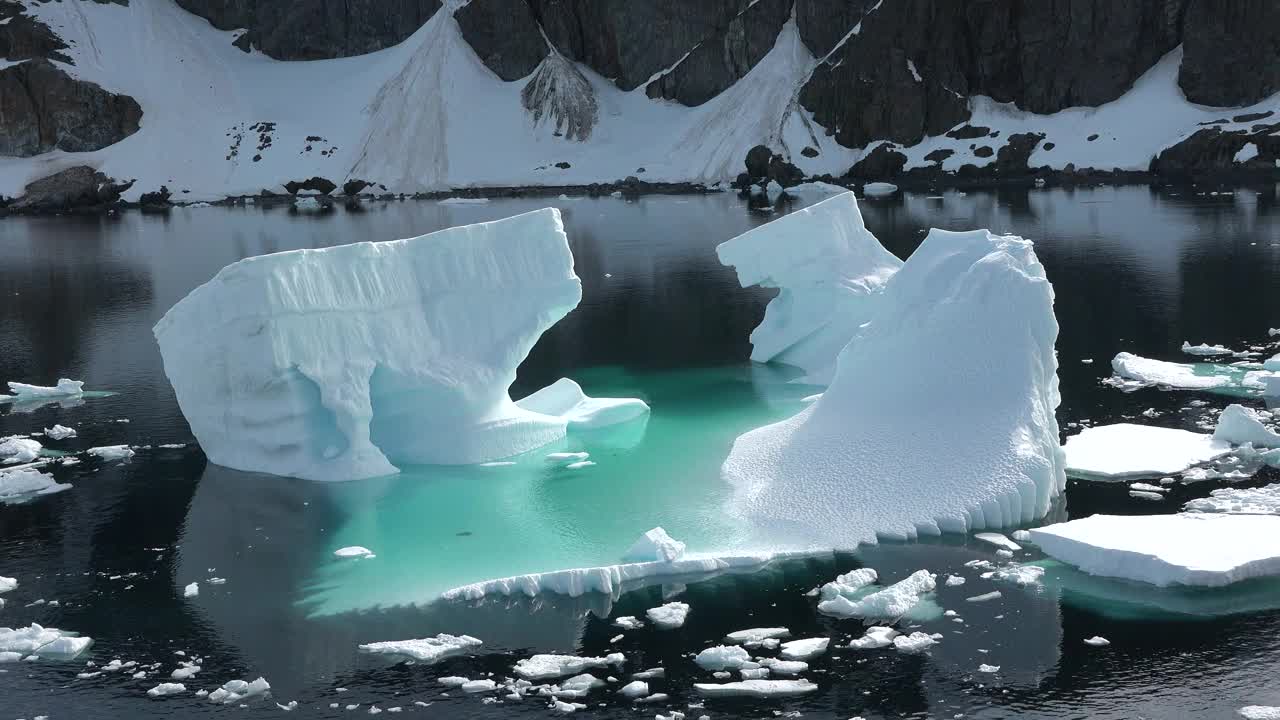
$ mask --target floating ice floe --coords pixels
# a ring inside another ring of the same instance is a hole
[[[633,616],[623,616],[616,618],[612,624],[625,630],[633,630],[638,629],[644,626],[643,622]]]
[[[625,422],[649,414],[650,408],[643,400],[632,398],[595,398],[587,396],[576,382],[567,378],[563,378],[515,403],[519,408],[544,415],[563,418],[569,431],[595,429]]]
[[[0,438],[0,462],[7,464],[26,463],[31,462],[38,458],[43,446],[37,441],[29,438],[14,436]]]
[[[1110,645],[1110,641],[1104,637],[1098,636],[1094,636],[1083,640],[1084,644],[1096,647],[1102,647]]]
[[[922,632],[913,632],[909,635],[898,635],[894,637],[892,641],[895,649],[908,654],[923,652],[937,643],[938,639],[932,635]]]
[[[93,642],[92,638],[53,628],[46,628],[38,624],[33,623],[26,627],[16,628],[0,627],[0,653],[17,653],[23,655],[35,655],[43,659],[56,659],[65,660],[72,659],[84,652]]]
[[[726,646],[722,645],[704,649],[695,656],[694,662],[704,670],[713,671],[735,670],[742,667],[746,663],[750,661],[750,654],[740,646]]]
[[[963,576],[953,575],[948,575],[944,584],[948,587],[953,587],[965,584],[966,580]]]
[[[497,685],[496,681],[489,679],[470,680],[459,687],[464,693],[472,694],[486,692],[490,692],[496,689]]]
[[[1003,534],[994,532],[974,533],[974,538],[1000,548],[1006,549],[1012,551],[1019,551],[1023,548]]]
[[[490,199],[486,197],[473,198],[461,197],[451,197],[439,200],[437,204],[446,205],[484,204],[490,202]]]
[[[1263,364],[1243,362],[1230,364],[1202,363],[1187,364],[1156,360],[1122,352],[1113,357],[1112,365],[1115,376],[1105,381],[1124,390],[1131,390],[1143,387],[1156,386],[1169,389],[1202,390],[1237,396],[1249,395],[1280,396],[1280,364],[1269,361]]]
[[[0,467],[0,503],[20,503],[39,497],[64,491],[72,488],[70,484],[56,482],[52,475],[40,472],[31,466],[8,468]]]
[[[780,655],[784,660],[803,661],[824,654],[827,650],[830,642],[829,638],[804,638],[781,643]]]
[[[193,582],[184,586],[183,593],[184,598],[189,598],[198,596],[199,592],[199,582]]]
[[[806,671],[809,669],[808,663],[800,660],[789,660],[769,658],[764,658],[759,661],[761,665],[769,670],[772,674],[794,676]]]
[[[1236,712],[1247,720],[1280,720],[1280,706],[1262,706],[1255,705],[1242,707]]]
[[[154,328],[168,376],[191,428],[211,461],[232,468],[319,480],[347,480],[396,473],[394,462],[420,464],[471,464],[507,458],[564,437],[568,419],[534,412],[514,403],[507,392],[518,366],[541,334],[578,304],[582,291],[558,211],[548,208],[493,222],[452,228],[406,240],[291,251],[245,259],[228,266],[177,303]]]
[[[848,188],[834,184],[817,181],[812,181],[795,185],[784,189],[784,194],[797,197],[821,196],[836,195],[849,192]]]
[[[671,602],[658,607],[646,610],[646,616],[653,625],[659,629],[667,630],[680,628],[684,625],[690,609],[690,605],[680,602]]]
[[[1130,516],[1097,515],[1031,530],[1036,543],[1043,552],[1090,574],[1122,578],[1158,585],[1223,586],[1249,578],[1280,575],[1280,517],[1272,515],[1244,515],[1181,513],[1172,515]]]
[[[125,460],[131,458],[135,455],[135,451],[127,445],[115,445],[111,446],[102,446],[91,448],[87,451],[89,454],[97,457],[104,461]]]
[[[18,581],[14,578],[0,576],[0,595],[11,591],[18,587]]]
[[[878,538],[910,539],[919,535],[991,529],[1030,522],[1044,516],[1066,483],[1055,412],[1060,400],[1054,346],[1058,328],[1052,309],[1053,291],[1028,240],[981,231],[954,233],[935,229],[887,284],[868,321],[840,353],[835,378],[821,398],[790,419],[746,433],[737,439],[721,472],[735,490],[728,508],[762,540],[847,549]]]
[[[341,558],[373,558],[377,556],[370,549],[360,546],[347,546],[334,551],[334,556]]]
[[[39,398],[53,398],[83,395],[83,386],[84,382],[61,378],[54,387],[47,387],[14,382],[7,382],[12,397],[6,399],[22,401]]]
[[[52,428],[45,428],[44,431],[45,436],[52,440],[59,441],[66,439],[77,437],[77,430],[56,423]]]
[[[732,632],[725,636],[724,641],[731,644],[748,645],[768,639],[782,639],[790,636],[790,630],[784,627],[768,627],[766,628],[755,628]]]
[[[579,674],[590,669],[624,665],[625,657],[620,653],[614,653],[601,657],[582,657],[553,654],[540,654],[518,661],[514,668],[515,674],[524,679],[534,681]]]
[[[805,679],[793,680],[776,680],[755,679],[720,684],[708,683],[695,683],[694,687],[699,693],[711,697],[728,697],[735,696],[761,698],[784,697],[803,695],[817,690],[819,686]]]
[[[1045,571],[1043,567],[1032,565],[1013,565],[982,573],[982,579],[991,579],[996,581],[1009,583],[1021,587],[1038,583],[1043,576]]]
[[[1216,436],[1176,429],[1121,423],[1087,428],[1076,435],[1069,437],[1063,447],[1066,457],[1067,473],[1073,477],[1094,480],[1125,480],[1141,477],[1155,477],[1180,473],[1192,467],[1231,453],[1231,444]]]
[[[1265,426],[1255,410],[1236,404],[1231,404],[1220,414],[1213,438],[1238,445],[1251,444],[1256,448],[1280,448],[1280,435]]]
[[[996,673],[1000,671],[1000,666],[983,663],[979,665],[978,671],[984,673]]]
[[[934,591],[936,587],[936,577],[927,570],[919,570],[905,579],[885,588],[854,601],[840,595],[820,604],[819,609],[823,614],[843,618],[899,618],[911,611],[920,601],[924,594]]]
[[[384,641],[359,645],[358,649],[366,653],[402,656],[426,663],[433,663],[446,658],[464,654],[483,644],[481,640],[468,635],[456,636],[448,634],[439,634],[434,637],[394,641]]]
[[[888,279],[904,264],[867,231],[853,193],[845,192],[738,236],[716,247],[722,264],[733,266],[742,286],[779,287],[779,295],[767,304],[764,320],[751,332],[752,361],[780,362],[804,369],[808,382],[829,383],[834,373],[836,356],[868,318]]]
[[[649,685],[644,680],[635,680],[626,684],[618,690],[618,694],[633,700],[639,698],[649,695]]]
[[[219,688],[211,692],[207,696],[208,701],[220,704],[231,705],[253,697],[262,696],[270,690],[270,685],[264,678],[260,677],[250,683],[243,680],[233,680],[225,683]]]
[[[186,692],[186,688],[184,684],[180,683],[161,683],[152,688],[147,691],[147,695],[151,697],[159,697],[173,695]]]
[[[1181,351],[1186,354],[1198,356],[1211,356],[1232,355],[1233,351],[1221,345],[1210,345],[1206,344],[1192,345],[1187,341],[1184,341],[1181,347]]]
[[[967,602],[985,602],[1001,598],[1002,594],[999,590],[965,598]]]
[[[863,194],[868,197],[886,196],[894,193],[898,191],[898,187],[894,184],[886,182],[874,182],[863,185]]]
[[[1190,512],[1262,515],[1280,515],[1280,483],[1257,488],[1223,488],[1212,491],[1208,497],[1191,500],[1184,505],[1184,510]]]
[[[680,559],[684,554],[686,547],[684,543],[674,539],[661,527],[655,527],[645,533],[631,546],[623,557],[623,562],[670,562]]]

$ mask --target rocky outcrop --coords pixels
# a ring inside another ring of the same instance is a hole
[[[28,184],[22,197],[11,205],[11,209],[20,212],[47,212],[95,208],[116,202],[121,194],[131,186],[132,182],[120,183],[88,166],[75,166]]]
[[[1202,129],[1163,151],[1151,161],[1150,172],[1168,176],[1239,172],[1274,172],[1280,159],[1280,134],[1280,123],[1255,125],[1250,129],[1224,130],[1216,127]]]
[[[322,195],[328,195],[334,191],[337,187],[335,183],[323,177],[316,176],[305,180],[300,181],[294,180],[285,184],[286,191],[293,195],[304,190],[321,194]]]
[[[783,25],[790,17],[792,0],[759,0],[736,16],[725,28],[702,40],[675,66],[647,85],[646,91],[649,96],[667,98],[689,106],[699,105],[711,99],[747,74],[772,48]]]
[[[547,54],[548,48],[532,11],[525,0],[472,0],[454,13],[465,40],[490,69],[503,80],[512,81],[526,77],[534,71]]]
[[[76,79],[46,59],[38,58],[0,70],[0,155],[29,156],[56,150],[79,152],[97,150],[117,142],[138,130],[142,112],[138,103],[128,96],[111,93],[92,83]]]
[[[852,166],[846,174],[847,177],[864,180],[882,180],[891,179],[898,175],[906,165],[907,158],[893,143],[880,143]]]
[[[434,15],[441,6],[440,0],[176,0],[179,6],[209,21],[213,26],[222,30],[247,30],[235,43],[242,49],[256,48],[268,56],[283,60],[310,60],[351,56],[372,52],[395,45],[405,40]]]
[[[644,0],[529,0],[530,5],[552,44],[564,56],[580,62],[613,81],[623,90],[631,90],[647,82],[656,74],[671,67],[704,40],[723,32],[751,0]]]
[[[557,52],[551,52],[542,62],[522,90],[522,104],[531,115],[535,125],[545,121],[554,128],[554,134],[572,140],[584,140],[589,137],[598,119],[598,106],[594,91],[590,84],[573,63],[569,62]],[[568,168],[568,164],[564,162],[563,167]]]
[[[1189,0],[1185,18],[1184,54],[1179,74],[1179,85],[1190,101],[1215,106],[1243,106],[1259,101],[1280,90],[1280,4],[1272,0],[1233,0],[1229,2],[1214,0]]]
[[[70,58],[61,52],[68,47],[48,26],[25,14],[22,4],[0,0],[0,58],[15,61],[37,58],[48,58],[70,63]]]

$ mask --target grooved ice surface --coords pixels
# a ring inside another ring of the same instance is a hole
[[[1055,412],[1060,400],[1054,348],[1058,327],[1053,311],[1053,291],[1029,241],[982,230],[962,233],[934,230],[887,284],[869,319],[840,354],[834,379],[822,397],[790,419],[739,436],[721,472],[735,490],[727,510],[745,521],[756,542],[772,545],[847,548],[884,538],[988,529],[1029,522],[1046,514],[1066,483]],[[767,263],[757,273],[768,276]]]
[[[482,462],[521,453],[564,436],[567,420],[520,409],[507,395],[516,370],[541,333],[576,306],[582,294],[558,210],[548,208],[493,222],[457,227],[410,239],[286,252],[250,258],[229,265],[170,309],[154,330],[182,411],[209,459],[235,469],[320,480],[347,480],[395,473],[394,463],[461,464]]]

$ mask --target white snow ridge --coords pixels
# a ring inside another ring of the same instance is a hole
[[[590,415],[579,396],[569,417],[537,413],[514,404],[507,393],[517,368],[541,333],[575,307],[582,293],[558,210],[548,208],[493,222],[452,228],[411,239],[278,253],[234,262],[174,306],[154,328],[168,376],[195,435],[211,460],[232,468],[319,480],[347,480],[396,473],[393,463],[470,464],[516,455],[565,436],[567,423]],[[643,411],[632,402],[624,414]]]
[[[871,317],[840,353],[834,379],[822,397],[792,418],[739,436],[721,472],[736,489],[728,510],[748,522],[758,542],[787,538],[797,546],[848,548],[880,538],[912,538],[922,533],[967,532],[1029,522],[1045,515],[1066,484],[1055,411],[1060,401],[1054,348],[1058,327],[1052,308],[1054,293],[1028,240],[981,231],[958,233],[934,229],[898,272],[889,279]]]

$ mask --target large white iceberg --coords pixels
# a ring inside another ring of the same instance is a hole
[[[548,208],[493,222],[451,228],[411,239],[286,252],[249,258],[228,266],[171,308],[154,329],[179,404],[210,461],[233,468],[320,480],[356,479],[397,472],[393,463],[470,464],[515,455],[565,436],[568,418],[532,412],[514,403],[507,394],[517,367],[542,333],[577,305],[582,293],[558,210]]]
[[[1217,436],[1177,429],[1121,423],[1088,428],[1069,438],[1063,446],[1068,474],[1078,478],[1098,480],[1121,480],[1145,477],[1156,477],[1180,473],[1195,465],[1207,462],[1232,452],[1230,444]]]
[[[1060,401],[1054,345],[1059,327],[1053,313],[1053,292],[1029,240],[982,231],[958,233],[935,229],[888,283],[870,319],[841,352],[833,382],[821,398],[790,419],[746,433],[738,438],[721,472],[735,489],[728,510],[747,521],[759,542],[845,548],[877,539],[988,529],[1029,522],[1045,515],[1066,484],[1055,411]]]
[[[1131,516],[1097,515],[1030,530],[1033,540],[1043,552],[1090,574],[1122,578],[1158,585],[1221,586],[1256,577],[1280,575],[1280,516],[1224,514],[1182,513],[1171,515]]]
[[[836,357],[861,325],[869,320],[875,303],[889,279],[904,263],[883,247],[865,225],[853,193],[845,192],[749,231],[717,246],[719,261],[735,268],[742,287],[754,285],[779,289],[779,295],[768,303],[763,322],[751,333],[752,359],[758,362],[776,361],[805,369],[809,381],[825,385],[833,377]]]

